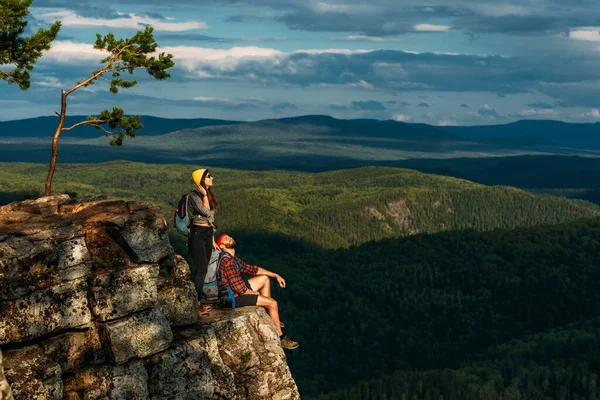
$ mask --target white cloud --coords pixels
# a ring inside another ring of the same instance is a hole
[[[199,96],[201,97],[194,97],[191,99],[196,101],[203,102],[218,102],[233,103],[233,101],[229,99],[218,98],[214,97],[205,97]]]
[[[288,54],[297,54],[302,53],[316,55],[327,53],[330,54],[342,54],[344,55],[361,54],[373,52],[373,50],[359,49],[355,50],[345,49],[335,49],[332,48],[328,49],[304,49],[292,51]]]
[[[592,109],[588,112],[581,114],[581,116],[585,118],[600,119],[600,110],[595,108],[593,109]]]
[[[347,41],[365,41],[380,42],[384,42],[385,40],[384,38],[371,36],[363,35],[351,35],[349,36],[334,38],[334,40]]]
[[[232,104],[248,103],[249,102],[255,103],[268,104],[268,103],[264,98],[256,97],[250,97],[239,100],[235,99],[211,97],[202,96],[192,97],[192,100],[200,102],[214,102]]]
[[[189,71],[194,71],[202,66],[206,66],[223,71],[234,71],[242,60],[260,60],[271,59],[276,60],[285,56],[284,52],[274,49],[249,46],[247,47],[235,47],[228,49],[216,49],[185,46],[168,46],[160,48],[160,50],[174,55],[174,60],[177,66],[182,67]]]
[[[496,109],[491,108],[488,104],[484,104],[483,107],[478,110],[478,115],[481,117],[492,119],[500,119],[505,117],[501,115],[495,110]]]
[[[600,27],[578,27],[568,33],[568,38],[576,40],[589,41],[600,41]]]
[[[202,70],[202,66],[209,66],[213,69],[217,69],[221,71],[234,71],[241,61],[264,60],[270,60],[274,62],[286,56],[284,52],[270,48],[252,47],[235,47],[228,49],[216,49],[185,46],[167,46],[157,49],[158,52],[166,52],[174,55],[174,60],[177,66],[194,73],[200,78],[212,77],[212,75]],[[44,54],[43,60],[57,63],[81,65],[99,61],[109,53],[94,49],[92,44],[80,43],[69,41],[58,41],[53,43],[51,49]]]
[[[88,64],[91,62],[98,62],[103,58],[107,56],[108,52],[101,51],[94,49],[92,44],[82,43],[78,43],[70,41],[54,41],[50,50],[44,53],[42,60],[65,64],[77,64],[75,65]]]
[[[205,79],[216,78],[217,76],[201,70],[199,70],[194,72],[194,76],[200,79]]]
[[[53,88],[60,88],[64,86],[64,85],[58,78],[50,76],[44,76],[40,81],[36,81],[35,84],[41,86]]]
[[[340,4],[336,4],[324,2],[318,2],[313,6],[313,10],[318,13],[337,13],[348,14],[363,15],[370,14],[374,13],[376,9],[374,6],[370,5]]]
[[[438,127],[439,126],[458,126],[458,124],[456,121],[452,120],[441,120],[437,122]]]
[[[451,30],[452,26],[445,25],[425,24],[418,24],[413,26],[414,31],[425,32],[446,32]]]
[[[406,114],[394,114],[392,117],[393,120],[400,122],[407,122],[412,120],[412,117]]]
[[[556,114],[556,112],[552,109],[524,109],[526,110],[521,110],[518,115],[525,116],[551,116]]]
[[[250,46],[246,47],[235,47],[228,49],[217,49],[186,46],[169,46],[165,47],[161,47],[160,51],[173,54],[176,65],[184,68],[189,71],[196,71],[198,77],[210,77],[203,72],[197,72],[196,70],[205,66],[222,71],[234,71],[242,61],[269,61],[276,64],[289,55],[303,53],[316,55],[325,53],[349,55],[370,52],[371,50],[327,49],[310,49],[298,50],[288,53],[271,48],[266,48]],[[292,69],[292,73],[297,66],[298,70],[304,66],[290,63],[288,67]]]
[[[344,85],[345,87],[354,88],[360,88],[372,90],[374,89],[374,86],[366,81],[364,80],[360,80],[359,82],[355,83],[349,83]]]
[[[149,25],[154,27],[155,31],[167,31],[171,32],[180,31],[185,31],[197,29],[207,29],[206,23],[201,21],[171,22],[166,22],[159,19],[133,14],[124,14],[122,18],[108,19],[104,19],[83,17],[70,10],[62,10],[64,11],[52,12],[35,16],[42,20],[52,22],[60,19],[63,26],[69,28],[80,28],[97,27],[120,28],[141,30]]]

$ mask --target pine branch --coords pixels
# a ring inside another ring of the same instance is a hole
[[[70,127],[66,128],[62,128],[62,131],[69,131],[73,129],[78,126],[84,125],[95,126],[101,129],[104,129],[100,126],[96,124],[99,124],[106,123],[110,121],[110,119],[98,119],[96,120],[90,120],[82,121],[73,125]]]
[[[112,56],[106,64],[98,71],[89,78],[70,89],[66,93],[67,97],[71,93],[80,88],[88,85],[106,73],[118,71],[114,68],[110,68],[115,62],[119,61],[119,58],[124,50],[128,47],[134,46],[133,44],[129,44],[120,49],[120,51]]]

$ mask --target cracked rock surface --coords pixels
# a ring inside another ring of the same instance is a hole
[[[0,208],[0,400],[31,399],[299,399],[300,395],[288,367],[273,324],[263,308],[249,307],[237,310],[215,310],[199,322],[196,315],[197,298],[193,284],[189,280],[189,267],[183,258],[175,254],[168,240],[167,225],[157,206],[150,203],[107,200],[99,198],[73,199],[66,194],[12,203]]]

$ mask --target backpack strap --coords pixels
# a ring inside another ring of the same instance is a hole
[[[186,208],[190,224],[191,226],[194,216],[189,206],[189,197],[195,192],[201,199],[199,191],[196,189],[197,190],[190,191],[186,196]]]

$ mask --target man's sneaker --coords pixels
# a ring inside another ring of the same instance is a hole
[[[285,337],[281,340],[281,344],[282,348],[290,350],[297,349],[295,348],[299,347],[299,343],[294,341],[290,339],[286,336],[283,336]]]

